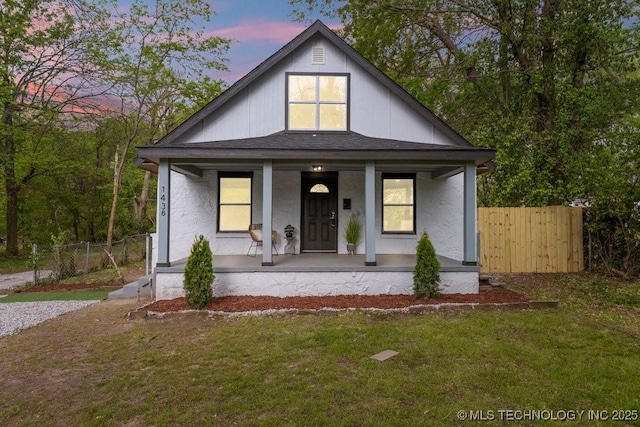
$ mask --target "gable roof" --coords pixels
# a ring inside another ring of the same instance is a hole
[[[360,54],[319,20],[316,20],[313,24],[225,91],[162,138],[155,145],[163,146],[170,144],[178,139],[184,134],[198,124],[208,116],[223,106],[237,94],[266,73],[299,47],[318,34],[322,35],[353,61],[360,66],[385,87],[401,99],[404,103],[412,108],[455,144],[464,147],[474,147],[468,141],[401,87]]]

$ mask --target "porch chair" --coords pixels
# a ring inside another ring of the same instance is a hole
[[[248,230],[250,236],[252,240],[250,247],[247,253],[247,256],[257,257],[257,252],[258,246],[262,246],[263,242],[263,224],[251,224]],[[272,246],[272,254],[275,250],[275,256],[279,255],[276,246],[277,232],[273,229],[271,234]],[[250,255],[251,249],[254,249],[254,255]]]

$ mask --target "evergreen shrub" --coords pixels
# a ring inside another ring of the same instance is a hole
[[[414,295],[418,298],[423,298],[427,299],[439,295],[439,290],[438,286],[440,281],[440,264],[436,256],[435,250],[425,230],[422,234],[418,242],[416,252],[416,263],[413,277]]]
[[[185,297],[188,304],[193,308],[200,309],[206,306],[211,300],[213,296],[212,285],[215,277],[213,273],[212,256],[209,241],[200,235],[196,240],[192,246],[190,255],[185,268],[183,285],[185,292]]]

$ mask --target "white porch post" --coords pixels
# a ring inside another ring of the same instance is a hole
[[[158,219],[157,228],[158,252],[157,267],[166,267],[170,266],[170,205],[170,195],[171,191],[170,180],[171,171],[170,166],[170,160],[161,158],[158,169]]]
[[[375,234],[375,179],[375,161],[367,161],[365,167],[365,265],[370,266],[376,266]]]
[[[273,226],[272,227],[273,201],[273,165],[272,160],[265,160],[263,163],[263,253],[262,266],[273,266],[272,251],[272,245],[271,234]]]
[[[463,202],[464,206],[464,225],[463,229],[464,239],[464,252],[463,265],[477,265],[477,259],[476,246],[477,242],[476,233],[476,217],[477,213],[476,200],[476,168],[474,162],[467,162],[464,166],[464,198]]]

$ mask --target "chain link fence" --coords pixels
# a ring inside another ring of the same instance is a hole
[[[46,278],[53,281],[63,280],[83,274],[106,269],[113,266],[112,262],[106,250],[106,243],[87,243],[82,243],[63,245],[56,245],[48,247],[40,247],[34,244],[32,248],[32,255],[34,275],[34,282]],[[145,260],[145,271],[148,275],[151,256],[151,238],[149,234],[133,235],[112,243],[111,254],[118,267],[137,261]]]

